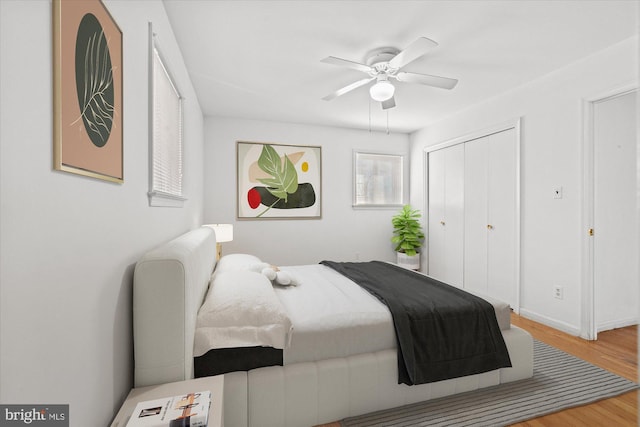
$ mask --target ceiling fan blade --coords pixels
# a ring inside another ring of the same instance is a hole
[[[427,53],[431,49],[439,45],[434,41],[425,37],[420,37],[413,42],[406,48],[389,61],[389,66],[395,69],[399,69]]]
[[[382,108],[384,110],[391,109],[389,108],[394,108],[396,105],[394,97],[391,97],[390,99],[381,102]]]
[[[323,59],[322,58],[321,62],[329,64],[341,66],[361,71],[365,73],[369,73],[372,69],[370,66],[352,61],[347,60],[331,56],[328,57]]]
[[[414,73],[405,72],[401,72],[396,75],[397,80],[401,82],[424,84],[425,85],[437,87],[445,89],[453,89],[457,85],[458,81],[457,79],[443,77],[431,75]]]
[[[324,100],[329,101],[334,99],[353,90],[366,84],[375,79],[375,77],[370,77],[372,78],[367,78],[357,81],[338,90],[322,98]]]

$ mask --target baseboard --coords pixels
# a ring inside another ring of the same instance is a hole
[[[638,325],[638,318],[631,318],[629,319],[624,319],[605,322],[597,326],[598,333],[614,329],[621,328],[629,326]]]
[[[538,322],[553,328],[574,336],[580,336],[580,328],[573,325],[550,318],[528,310],[520,307],[520,315],[525,318]]]

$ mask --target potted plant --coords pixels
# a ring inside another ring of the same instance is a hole
[[[424,234],[420,223],[421,213],[417,210],[412,209],[410,205],[404,205],[401,211],[392,217],[392,224],[394,228],[391,241],[396,244],[395,250],[397,253],[397,264],[408,269],[417,270],[420,268],[420,260],[419,249],[423,246]]]

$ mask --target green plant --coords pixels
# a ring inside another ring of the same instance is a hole
[[[422,246],[424,238],[424,234],[420,223],[421,213],[417,210],[411,209],[411,205],[404,205],[401,211],[392,218],[392,224],[394,228],[393,235],[391,241],[396,244],[395,251],[404,253],[409,256],[414,256]]]

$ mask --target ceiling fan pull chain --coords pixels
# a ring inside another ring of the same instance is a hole
[[[387,121],[386,126],[386,132],[388,136],[390,132],[389,131],[389,112],[387,109],[386,113],[386,117]]]
[[[371,98],[369,98],[369,111],[368,109],[369,115],[369,131],[371,134]]]

